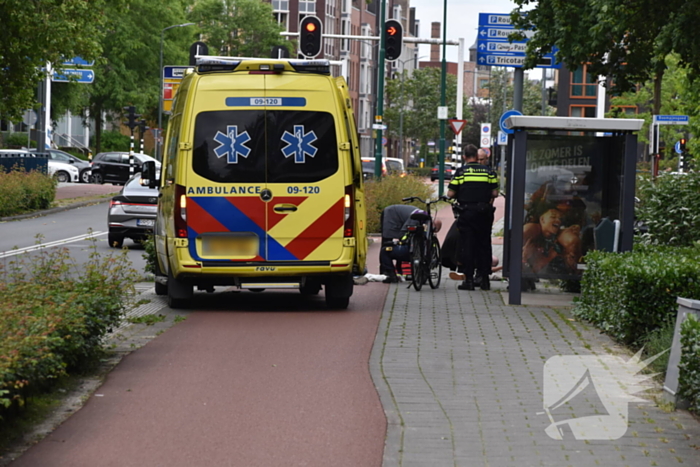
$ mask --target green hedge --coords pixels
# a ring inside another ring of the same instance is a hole
[[[125,253],[103,257],[98,255],[94,244],[90,260],[77,271],[67,249],[46,250],[37,257],[15,260],[0,265],[0,307],[3,311],[0,317],[0,406],[9,407],[18,404],[27,396],[49,385],[52,380],[73,370],[77,370],[100,354],[102,338],[119,323],[134,291],[133,284],[138,278],[137,272],[132,269]]]
[[[620,253],[590,252],[586,255],[587,270],[583,274],[581,282],[581,294],[572,310],[574,314],[591,322],[617,340],[627,344],[641,344],[647,335],[674,319],[677,311],[677,297],[700,299],[700,247],[677,248],[658,246],[637,246],[633,252]]]
[[[56,192],[56,182],[52,177],[36,171],[27,172],[14,170],[8,173],[0,172],[0,217],[4,217],[49,208],[54,200]]]
[[[700,413],[700,322],[693,315],[689,315],[683,323],[681,327],[681,339],[682,353],[679,365],[679,387],[678,394],[690,402],[690,409]]]

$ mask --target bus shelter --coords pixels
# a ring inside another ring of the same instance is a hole
[[[505,127],[515,130],[509,136],[505,173],[506,205],[504,229],[504,274],[509,280],[509,305],[521,305],[522,284],[540,279],[579,280],[585,267],[583,259],[591,249],[605,249],[615,251],[630,251],[633,245],[637,134],[645,120],[630,119],[511,116],[505,120]],[[608,224],[614,230],[603,248],[601,233]]]

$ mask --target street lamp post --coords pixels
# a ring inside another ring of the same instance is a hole
[[[165,31],[170,29],[195,25],[195,23],[182,23],[184,24],[172,25],[161,30],[160,53],[160,60],[159,75],[160,87],[159,100],[158,123],[158,140],[156,146],[156,158],[160,161],[162,158],[161,150],[162,146],[162,125],[163,103],[163,60],[164,38]]]

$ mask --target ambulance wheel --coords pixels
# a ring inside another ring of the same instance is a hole
[[[183,281],[175,279],[172,274],[172,270],[170,270],[168,274],[167,288],[168,302],[168,306],[173,309],[184,309],[189,308],[193,293],[193,286]]]
[[[349,304],[349,299],[353,292],[354,282],[351,274],[345,274],[343,275],[337,275],[329,278],[325,285],[325,297],[327,307],[331,309],[346,309]]]
[[[346,309],[349,305],[349,297],[330,297],[326,294],[326,306],[330,309]]]
[[[320,292],[321,286],[320,282],[315,280],[306,280],[303,285],[300,286],[299,290],[302,295],[316,295]]]

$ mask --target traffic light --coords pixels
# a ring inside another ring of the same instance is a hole
[[[146,131],[150,129],[149,128],[146,124],[147,123],[145,119],[141,119],[138,125],[139,127],[139,131],[141,135],[142,137]]]
[[[129,127],[132,132],[139,124],[138,119],[142,116],[139,114],[135,114],[135,106],[127,106],[122,109],[127,112],[127,120],[123,121],[123,124],[128,127]]]
[[[681,138],[679,142],[679,145],[681,153],[685,153],[686,149],[686,142],[687,142],[685,138]]]
[[[307,57],[316,57],[321,52],[322,38],[322,24],[319,18],[315,16],[306,16],[301,20],[299,29],[300,39],[299,43],[301,55],[302,54]]]
[[[388,20],[385,22],[384,31],[385,57],[386,60],[391,61],[397,60],[400,56],[402,51],[402,43],[403,29],[401,23],[396,20]]]

